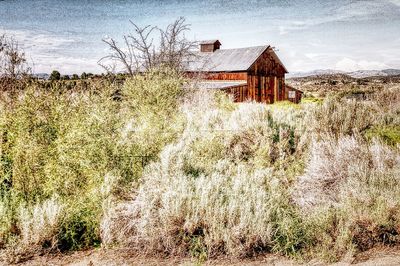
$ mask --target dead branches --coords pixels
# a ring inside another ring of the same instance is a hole
[[[8,78],[15,79],[20,78],[24,76],[30,72],[30,69],[27,63],[26,59],[25,54],[19,46],[18,42],[12,37],[8,37],[8,36],[4,34],[0,36],[0,78]]]
[[[103,39],[103,42],[107,44],[110,49],[111,53],[99,60],[99,65],[103,67],[108,73],[113,73],[116,71],[121,70],[131,75],[140,72],[144,72],[150,69],[162,66],[168,67],[181,72],[187,59],[194,55],[192,50],[195,46],[195,42],[190,41],[186,38],[185,33],[190,30],[189,25],[185,23],[185,19],[181,17],[171,24],[164,30],[148,25],[144,27],[140,27],[132,21],[130,21],[134,29],[133,33],[123,36],[123,44],[119,45],[115,39],[111,38]]]

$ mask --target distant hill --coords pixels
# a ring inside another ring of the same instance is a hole
[[[317,69],[319,70],[315,70],[306,72],[289,72],[287,75],[288,78],[290,78],[307,77],[312,76],[329,75],[342,74],[346,73],[345,71],[341,71],[329,69],[321,70],[323,69]]]
[[[46,79],[46,80],[48,79],[50,75],[46,73],[35,73],[37,74],[33,74],[33,76],[38,78],[41,79]]]
[[[387,69],[383,70],[362,70],[346,73],[350,76],[356,78],[374,77],[381,76],[395,76],[400,75],[400,69]]]
[[[394,75],[400,75],[400,69],[385,69],[387,70],[383,70],[383,72],[391,76]]]
[[[290,73],[286,76],[289,78],[293,78],[304,77],[312,76],[331,75],[344,74],[354,78],[376,77],[383,76],[395,76],[400,75],[400,69],[395,69],[373,70],[360,70],[351,72],[347,72],[343,71],[327,69],[328,70],[317,70],[306,72],[296,72]]]

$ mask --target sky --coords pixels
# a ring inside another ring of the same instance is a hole
[[[0,33],[11,35],[20,43],[27,55],[36,73],[48,73],[55,69],[65,74],[88,72],[98,73],[103,70],[96,64],[100,58],[108,54],[108,48],[101,40],[108,37],[119,39],[133,30],[129,20],[144,26],[149,24],[163,28],[181,16],[185,17],[192,30],[186,36],[193,40],[220,39],[223,49],[262,45],[268,44],[276,47],[277,53],[290,72],[301,72],[319,69],[330,69],[347,71],[364,70],[377,70],[389,68],[400,68],[400,0],[264,0],[192,0],[186,1],[178,0],[162,1],[150,0],[144,1],[112,0],[0,0]]]

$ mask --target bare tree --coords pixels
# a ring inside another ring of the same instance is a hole
[[[129,75],[133,75],[138,72],[143,72],[155,67],[166,66],[180,71],[184,66],[186,60],[194,55],[193,49],[197,43],[187,40],[185,33],[190,30],[189,25],[185,23],[185,19],[181,17],[171,24],[164,30],[148,25],[142,28],[130,20],[135,32],[123,36],[124,43],[120,46],[115,39],[111,38],[103,39],[103,42],[107,44],[110,49],[111,53],[99,60],[99,65],[103,67],[107,72],[115,72],[118,66],[123,68]]]
[[[18,43],[13,37],[9,37],[4,34],[0,36],[0,78],[10,78],[15,79],[20,78],[30,73],[30,68],[28,65],[25,54],[21,48],[20,48]]]
[[[189,24],[185,24],[185,19],[181,17],[171,24],[167,26],[166,30],[160,30],[160,44],[158,58],[158,63],[163,64],[167,66],[178,70],[182,70],[185,66],[184,64],[189,60],[194,57],[193,49],[198,46],[196,42],[190,41],[186,38],[185,33],[190,30]]]
[[[31,69],[27,61],[25,54],[21,48],[16,40],[12,37],[11,37],[4,34],[0,36],[0,91],[14,91],[15,89],[22,88],[22,86],[26,80],[25,78],[30,77]]]

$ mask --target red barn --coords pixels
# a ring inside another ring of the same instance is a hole
[[[220,49],[221,43],[217,40],[200,42],[200,51],[196,53],[192,60],[188,63],[187,72],[189,76],[199,72],[205,81],[200,82],[200,86],[207,88],[224,90],[233,95],[236,102],[251,101],[270,103],[289,99],[289,89],[285,87],[285,75],[288,71],[278,57],[270,45],[231,49]]]

